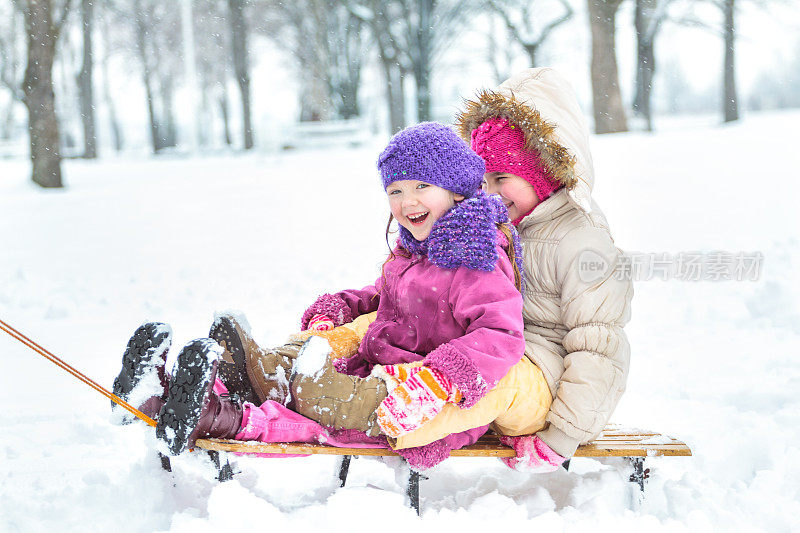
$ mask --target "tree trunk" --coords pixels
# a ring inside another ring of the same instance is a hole
[[[433,0],[417,0],[419,23],[416,42],[418,49],[417,59],[413,66],[416,84],[417,114],[418,122],[431,121],[431,99],[430,84],[432,45],[431,13],[433,6]]]
[[[619,80],[615,48],[615,19],[621,0],[587,0],[592,39],[591,73],[593,92],[593,105],[596,133],[600,134],[627,131],[627,123],[619,85]]]
[[[189,142],[193,152],[198,152],[200,147],[203,143],[202,138],[203,134],[200,125],[200,113],[206,108],[198,106],[197,99],[198,84],[197,79],[197,69],[195,52],[196,44],[194,34],[193,9],[191,0],[181,0],[181,22],[183,59],[185,76],[185,86],[188,87],[187,97],[190,101],[189,110],[189,119],[187,123]]]
[[[57,52],[59,59],[58,63],[54,65],[54,69],[58,72],[53,74],[54,86],[56,98],[68,102],[79,102],[77,84],[73,82],[73,74],[77,60],[78,53],[72,42],[64,41]],[[74,132],[76,127],[80,129],[81,120],[79,108],[74,106],[64,106],[58,116],[59,120],[60,147],[62,159],[68,154],[73,156],[78,153],[78,134]]]
[[[14,125],[14,113],[15,101],[11,99],[6,107],[2,123],[3,125],[0,131],[0,140],[7,141],[11,140],[11,136]]]
[[[141,1],[135,0],[134,5],[136,20],[136,32],[138,52],[142,63],[142,73],[147,105],[150,130],[151,144],[154,153],[159,153],[162,144],[159,125],[156,117],[154,99],[154,93],[152,85],[152,73],[146,47],[148,29],[141,8]]]
[[[531,68],[536,68],[536,58],[538,46],[536,45],[525,45],[524,47],[527,54],[529,58],[529,63]]]
[[[61,161],[59,141],[59,128],[55,108],[55,99],[52,78],[52,72],[59,27],[54,22],[51,2],[47,0],[29,0],[24,13],[27,36],[27,64],[24,81],[24,101],[29,113],[30,155],[32,163],[32,181],[43,187],[54,188],[63,187],[61,171]]]
[[[735,5],[734,0],[724,0],[723,7],[725,23],[724,24],[724,40],[725,44],[724,65],[724,121],[729,122],[734,121],[739,119],[738,101],[737,94],[735,76]]]
[[[19,61],[17,44],[18,30],[18,14],[12,11],[10,25],[8,29],[8,41],[5,45],[6,47],[3,52],[3,59],[0,63],[0,84],[5,85],[9,92],[10,96],[8,104],[4,110],[2,132],[0,132],[0,138],[5,141],[10,141],[15,122],[15,108],[17,102],[24,103],[24,95],[21,88],[21,85],[17,83],[17,75],[19,68]]]
[[[161,110],[161,121],[160,121],[162,136],[162,143],[161,148],[172,148],[177,146],[177,128],[175,118],[173,102],[174,86],[174,82],[169,74],[164,74],[164,78],[161,81],[160,88]]]
[[[115,151],[118,152],[122,150],[124,145],[123,136],[117,117],[114,101],[111,95],[109,77],[108,61],[110,46],[109,31],[107,17],[105,12],[101,18],[101,27],[104,53],[101,62],[103,99],[108,109],[110,128],[112,136],[112,143]]]
[[[392,58],[381,53],[381,63],[384,76],[386,95],[386,100],[388,107],[389,123],[390,133],[393,134],[399,131],[405,127],[405,113],[404,98],[402,88],[402,78],[400,73],[400,69]]]
[[[348,119],[360,116],[360,111],[358,103],[358,85],[348,81],[342,85],[341,100],[341,104],[339,105],[337,114],[343,119]]]
[[[389,30],[387,7],[384,3],[373,6],[374,16],[369,19],[370,28],[378,48],[378,54],[382,69],[389,123],[390,134],[396,133],[405,127],[405,94],[403,88],[403,77],[402,68],[399,63],[397,44],[393,39]]]
[[[222,121],[223,123],[224,141],[227,146],[232,145],[232,141],[229,122],[229,108],[227,90],[223,84],[222,91],[219,97],[219,103]]]
[[[244,0],[228,0],[230,16],[232,49],[235,73],[241,96],[243,125],[244,149],[252,149],[254,145],[252,122],[248,49],[248,41],[247,28],[244,17]]]
[[[89,159],[97,158],[96,135],[94,110],[93,69],[93,51],[92,36],[94,16],[93,12],[94,8],[92,0],[82,0],[81,9],[83,41],[83,58],[82,67],[77,79],[79,91],[79,103],[83,129],[84,149],[83,157]]]
[[[196,121],[198,141],[199,146],[203,147],[208,145],[211,137],[213,137],[213,122],[214,114],[209,105],[209,90],[210,84],[207,78],[208,73],[201,69],[199,76],[200,80],[199,86],[200,90],[200,103],[197,111],[198,115],[198,120]],[[200,124],[204,125],[201,129]]]
[[[634,114],[639,117],[644,118],[646,123],[646,131],[652,131],[651,93],[654,74],[656,69],[654,47],[655,35],[650,33],[650,27],[654,14],[654,10],[657,0],[637,0],[635,11],[635,26],[637,34],[637,66],[635,95],[633,106]]]

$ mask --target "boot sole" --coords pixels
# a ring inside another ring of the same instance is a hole
[[[220,317],[211,329],[209,336],[226,349],[233,359],[233,365],[222,361],[219,368],[219,374],[223,382],[229,387],[229,392],[238,394],[244,400],[259,405],[261,401],[250,383],[247,371],[245,350],[237,329],[233,321],[226,317]]]
[[[198,339],[186,345],[179,354],[175,374],[170,380],[168,397],[159,414],[156,430],[156,435],[170,455],[178,455],[195,442],[192,433],[198,424],[204,406],[208,400],[216,376],[217,362],[222,349],[212,339]]]
[[[122,361],[122,367],[119,374],[114,381],[112,390],[115,395],[128,402],[132,392],[139,384],[145,374],[156,370],[158,366],[165,364],[165,355],[171,346],[172,338],[171,328],[166,324],[155,322],[150,322],[140,326],[129,340]],[[129,424],[134,421],[135,417],[126,411],[120,417],[119,421],[123,424]],[[112,401],[112,413],[118,414],[122,408]]]

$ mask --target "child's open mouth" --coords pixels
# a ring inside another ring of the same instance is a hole
[[[413,225],[420,225],[424,223],[428,216],[430,212],[421,213],[412,215],[408,215],[407,218]]]

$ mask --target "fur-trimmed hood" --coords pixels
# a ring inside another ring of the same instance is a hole
[[[587,213],[592,210],[591,194],[594,178],[593,164],[589,148],[589,130],[571,86],[558,72],[550,68],[531,68],[523,71],[511,77],[494,90],[484,90],[479,92],[475,100],[467,101],[464,110],[456,116],[456,126],[461,137],[469,143],[472,131],[489,118],[505,118],[520,127],[525,136],[526,148],[536,151],[551,174],[564,185],[568,192],[570,203]]]

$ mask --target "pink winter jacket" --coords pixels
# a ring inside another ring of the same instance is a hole
[[[424,360],[427,366],[441,371],[459,388],[464,398],[460,406],[470,408],[493,387],[524,354],[525,344],[523,336],[522,297],[514,282],[514,271],[504,248],[505,238],[492,223],[488,241],[483,243],[480,236],[467,235],[455,236],[448,234],[437,242],[444,245],[410,255],[398,247],[393,258],[385,264],[382,275],[374,284],[359,290],[347,290],[321,297],[305,314],[303,328],[314,313],[321,312],[332,318],[337,325],[349,322],[353,317],[377,311],[376,319],[369,327],[356,355],[337,361],[337,368],[347,373],[366,377],[374,364],[388,365]],[[436,264],[458,264],[467,247],[468,261],[483,254],[486,259],[480,268],[442,268]],[[439,220],[470,213],[472,200],[466,200]],[[438,220],[428,240],[436,241],[439,224]]]

